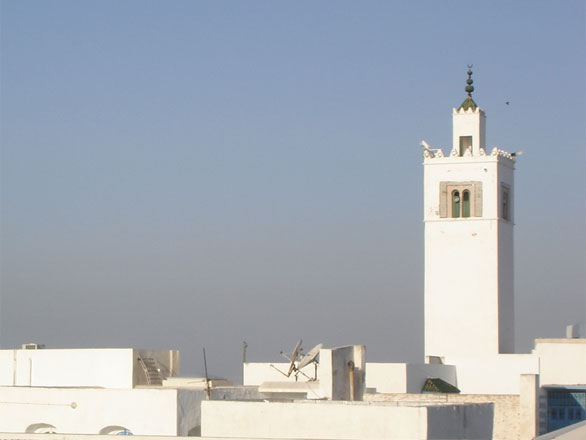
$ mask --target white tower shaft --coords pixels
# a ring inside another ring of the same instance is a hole
[[[487,156],[485,149],[485,114],[472,100],[470,95],[453,115],[453,147],[449,157],[440,152],[425,151],[424,172],[425,274],[425,356],[478,356],[514,352],[513,231],[514,158],[509,154],[496,148]]]

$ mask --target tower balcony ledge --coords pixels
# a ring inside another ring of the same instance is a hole
[[[500,159],[505,159],[513,165],[515,162],[516,153],[510,153],[495,146],[488,155],[483,147],[479,149],[480,154],[476,155],[472,154],[471,150],[466,151],[463,156],[459,156],[457,149],[452,149],[449,155],[444,155],[442,148],[432,149],[427,149],[423,151],[424,163],[435,161],[439,163],[446,163],[455,162],[459,163],[472,162],[492,162],[497,161]]]

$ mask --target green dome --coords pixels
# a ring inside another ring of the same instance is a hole
[[[463,109],[466,110],[470,109],[474,110],[478,107],[474,100],[473,101],[472,97],[467,97],[458,109],[459,110]]]

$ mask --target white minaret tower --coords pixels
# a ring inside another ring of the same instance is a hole
[[[447,157],[440,149],[432,149],[424,141],[424,212],[425,234],[425,354],[427,360],[431,356],[479,356],[512,353],[514,348],[513,233],[514,208],[514,156],[495,147],[488,155],[485,148],[485,114],[472,99],[472,72],[469,66],[466,90],[468,96],[458,109],[453,109],[453,146]]]

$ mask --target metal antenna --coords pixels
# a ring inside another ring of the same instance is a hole
[[[204,366],[205,371],[206,389],[206,396],[207,400],[210,400],[210,387],[208,374],[207,367],[207,362],[206,357],[205,348],[203,348]]]

